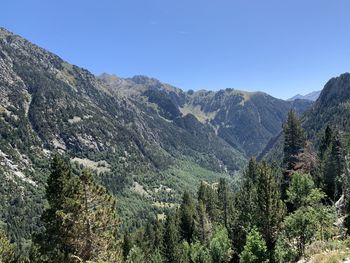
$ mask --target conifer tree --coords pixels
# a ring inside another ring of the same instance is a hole
[[[325,138],[327,138],[327,143],[330,143],[325,148],[324,152],[320,152],[323,158],[321,161],[322,177],[324,185],[324,190],[328,196],[332,201],[336,201],[340,197],[342,189],[341,188],[341,175],[343,174],[345,166],[345,160],[342,146],[339,138],[339,134],[333,132],[331,138],[328,138],[330,135],[325,134]]]
[[[189,244],[193,241],[194,237],[197,220],[196,215],[195,206],[193,200],[188,192],[185,192],[183,196],[182,201],[179,212],[180,216],[180,231],[182,238],[188,242]]]
[[[239,190],[234,197],[234,213],[233,220],[230,227],[230,235],[233,243],[238,254],[243,250],[243,247],[246,241],[246,237],[253,227],[253,226],[257,224],[257,200],[256,181],[258,177],[258,163],[254,160],[250,160],[249,164],[244,173],[244,176],[242,184]]]
[[[205,203],[207,214],[208,212],[209,217],[212,222],[216,222],[218,218],[218,199],[217,194],[210,185],[206,184],[208,183],[201,182],[198,192],[198,202],[202,201],[204,205]]]
[[[46,231],[36,237],[36,243],[38,244],[39,250],[43,257],[41,260],[44,262],[55,262],[59,261],[64,262],[71,262],[70,255],[73,251],[69,243],[69,229],[65,226],[63,217],[64,213],[64,203],[66,202],[66,198],[72,194],[72,174],[68,162],[59,155],[55,155],[51,162],[51,173],[48,179],[46,189],[46,196],[49,206],[44,212],[41,218]]]
[[[198,223],[197,234],[198,238],[201,243],[205,243],[210,237],[212,232],[212,224],[209,217],[206,212],[206,208],[202,201],[200,201],[199,200],[197,209],[198,211]]]
[[[259,168],[259,173],[257,181],[257,225],[259,230],[266,242],[267,247],[270,254],[270,261],[273,262],[273,251],[277,240],[278,234],[281,228],[282,222],[285,212],[285,208],[284,204],[280,198],[280,190],[275,178],[274,177],[272,170],[264,161]]]
[[[174,215],[169,214],[166,218],[164,230],[163,243],[163,252],[164,258],[166,263],[178,263],[178,244],[180,239],[179,237],[178,228],[176,223],[176,219]]]
[[[283,164],[287,170],[293,170],[295,165],[298,160],[298,156],[302,151],[306,144],[306,140],[303,128],[302,129],[300,121],[295,112],[291,110],[288,114],[287,122],[283,125],[284,137],[284,157]]]
[[[228,183],[227,185],[227,180],[223,178],[220,178],[218,188],[218,197],[219,205],[221,209],[221,220],[222,224],[226,227],[228,227],[228,221],[230,216],[230,212],[232,205],[231,198],[229,194]]]
[[[283,127],[284,135],[284,150],[283,167],[285,168],[285,172],[283,178],[281,187],[282,191],[282,196],[284,200],[286,197],[285,192],[288,187],[290,179],[291,174],[295,169],[297,164],[300,160],[300,155],[303,151],[306,145],[306,139],[304,131],[298,118],[295,112],[291,110],[288,114],[287,120]]]
[[[332,142],[334,134],[333,130],[328,124],[326,128],[324,131],[324,133],[320,141],[319,150],[319,159],[322,160],[323,160],[324,156],[325,153],[330,146]]]
[[[68,209],[72,207],[78,209],[75,214],[70,214],[70,217],[66,221],[69,225],[73,219],[74,223],[72,227],[73,237],[71,240],[71,244],[75,249],[75,256],[81,258],[84,262],[90,260],[103,260],[115,262],[121,262],[121,254],[116,239],[116,230],[119,223],[116,213],[116,202],[114,198],[108,194],[105,188],[97,184],[94,180],[91,171],[87,170],[84,170],[79,177],[79,184],[76,185],[76,192],[75,199],[66,203]]]

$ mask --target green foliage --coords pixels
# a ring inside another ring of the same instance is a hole
[[[180,216],[180,231],[182,238],[188,242],[189,244],[193,241],[196,230],[197,214],[196,215],[195,205],[192,198],[188,192],[185,192],[183,196],[182,201],[179,212]]]
[[[179,262],[177,261],[179,253],[179,246],[178,248],[180,237],[179,239],[178,227],[176,223],[176,219],[174,215],[169,214],[166,219],[165,224],[164,230],[163,245],[163,254],[166,262],[169,263],[175,263]]]
[[[287,170],[293,170],[295,165],[298,161],[298,156],[302,151],[306,144],[306,140],[304,131],[302,127],[299,119],[294,111],[290,111],[286,122],[283,127],[284,135],[284,157],[283,164]]]
[[[231,246],[230,241],[228,235],[227,229],[223,227],[218,227],[215,231],[211,240],[209,244],[209,248],[212,261],[213,262],[222,263],[229,262],[231,257]]]
[[[329,128],[325,130],[325,134],[323,139],[323,143],[320,147],[320,152],[319,154],[321,158],[322,156],[321,163],[322,181],[324,186],[324,190],[328,196],[332,201],[336,201],[340,196],[342,192],[341,175],[343,174],[345,167],[345,161],[343,149],[339,136],[339,134],[333,131]]]
[[[258,177],[258,166],[255,161],[251,160],[247,169],[244,174],[243,182],[239,190],[234,197],[234,206],[235,212],[230,226],[231,238],[235,245],[235,249],[238,254],[243,250],[243,247],[246,241],[246,236],[257,222],[257,200],[258,198],[256,186],[256,181]]]
[[[7,237],[3,231],[1,229],[0,231],[0,263],[8,263],[15,262],[15,256],[14,249],[13,245],[11,245],[7,238]]]
[[[296,248],[299,257],[304,255],[305,249],[305,245],[311,242],[316,233],[317,229],[317,223],[316,212],[314,208],[308,207],[305,208],[303,207],[294,212],[289,216],[286,219],[284,223],[284,227],[287,237],[292,244],[294,240],[296,244]]]
[[[310,175],[308,174],[303,174],[299,172],[297,172],[293,174],[289,187],[287,190],[287,199],[286,201],[291,203],[293,205],[294,209],[297,209],[308,204],[311,191],[315,188],[315,185]]]
[[[36,238],[36,242],[39,248],[42,262],[57,262],[57,260],[64,262],[72,262],[74,258],[79,258],[84,261],[91,260],[112,260],[116,262],[120,260],[119,250],[116,246],[115,232],[118,222],[115,212],[115,200],[108,194],[105,189],[95,183],[90,172],[86,170],[78,177],[73,177],[69,165],[60,156],[56,155],[53,159],[52,164],[52,171],[49,178],[47,188],[47,197],[49,204],[42,217],[43,222],[46,230]]]
[[[240,263],[268,263],[269,261],[268,257],[268,253],[265,241],[260,234],[254,227],[250,232],[247,237],[247,240],[243,250],[240,256]]]
[[[305,247],[316,239],[321,240],[326,240],[335,235],[333,224],[335,220],[335,213],[333,209],[322,204],[322,200],[325,198],[325,194],[318,188],[314,188],[314,184],[310,176],[306,174],[297,173],[293,174],[291,183],[287,191],[289,200],[297,210],[286,217],[284,221],[283,234],[279,241],[279,246],[277,256],[281,262],[284,258],[290,260],[299,258],[305,254]]]
[[[194,242],[196,243],[192,243],[191,246],[190,251],[191,249],[190,256],[190,261],[194,263],[212,263],[210,253],[207,247],[199,242]]]
[[[257,194],[259,198],[257,200],[257,226],[259,230],[266,242],[267,247],[270,253],[270,261],[273,257],[273,252],[278,236],[280,230],[282,226],[282,222],[285,214],[285,206],[280,197],[281,196],[279,187],[274,176],[273,171],[267,164],[263,162],[259,167],[257,182]]]
[[[145,257],[142,250],[139,247],[135,246],[130,250],[130,251],[126,261],[126,263],[146,263]]]

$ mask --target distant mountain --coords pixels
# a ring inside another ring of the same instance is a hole
[[[298,94],[293,97],[287,100],[289,101],[293,101],[299,99],[314,101],[316,101],[321,93],[321,91],[314,91],[308,94],[304,95],[302,95]]]
[[[157,80],[143,76],[138,76],[128,79],[122,79],[112,75],[104,74],[98,77],[107,86],[122,96],[131,97],[139,101],[143,101],[145,97],[149,103],[157,104],[158,112],[162,117],[171,120],[175,120],[181,116],[193,116],[201,123],[209,128],[233,147],[241,152],[248,157],[256,155],[265,147],[266,143],[280,131],[282,123],[285,120],[288,110],[293,109],[300,113],[305,111],[311,106],[312,102],[305,100],[285,101],[277,99],[262,92],[249,92],[232,89],[221,90],[216,92],[203,90],[194,92],[193,91],[185,92],[170,85],[162,83]],[[180,126],[183,124],[177,122]]]
[[[48,172],[48,158],[56,152],[65,153],[76,171],[83,167],[88,167],[95,171],[97,180],[118,196],[119,213],[126,223],[132,224],[132,218],[144,219],[150,214],[161,214],[175,202],[184,190],[196,191],[196,187],[202,180],[213,181],[223,176],[232,181],[236,172],[244,167],[248,157],[255,155],[263,149],[268,141],[279,133],[289,110],[294,109],[301,113],[308,109],[312,103],[306,100],[284,101],[260,92],[252,93],[230,89],[215,92],[211,91],[187,92],[149,77],[139,76],[124,78],[106,74],[97,77],[86,70],[70,64],[53,54],[4,29],[0,29],[0,178],[2,185],[0,189],[0,225],[7,224],[12,239],[28,238],[36,227],[44,202],[43,190]],[[24,222],[24,217],[31,222]]]
[[[324,87],[319,97],[309,110],[302,115],[302,124],[306,131],[309,139],[315,144],[316,143],[320,132],[328,125],[335,127],[342,133],[345,132],[350,132],[350,73],[345,73],[329,80]],[[280,134],[274,138],[272,138],[263,151],[259,154],[258,159],[265,159],[269,160],[276,159],[281,159],[283,152],[283,135]]]

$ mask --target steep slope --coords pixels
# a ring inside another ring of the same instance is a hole
[[[150,205],[157,201],[174,201],[180,193],[174,191],[192,187],[203,179],[208,180],[222,176],[228,176],[242,167],[246,161],[244,156],[191,115],[171,119],[163,117],[162,109],[153,104],[118,93],[86,70],[69,64],[58,57],[3,29],[0,29],[0,176],[2,184],[0,202],[0,224],[10,227],[16,225],[10,232],[13,239],[28,236],[37,222],[43,203],[42,191],[47,173],[47,157],[55,152],[65,152],[73,162],[92,168],[97,172],[99,180],[120,197],[121,216],[128,216],[140,212],[143,217],[148,213],[161,212],[163,208]],[[12,203],[24,204],[13,207],[15,216],[11,216]],[[183,180],[176,173],[184,174],[190,178]],[[139,88],[134,82],[128,81],[132,87]],[[32,221],[23,223],[23,218]],[[203,177],[197,171],[202,171]],[[145,205],[138,204],[145,201]]]
[[[313,105],[302,117],[302,123],[310,140],[315,144],[316,143],[320,132],[328,125],[334,127],[341,132],[350,132],[350,73],[345,73],[329,80],[324,87],[318,99]],[[278,136],[272,139],[258,157],[258,159],[266,159],[270,160],[277,156],[279,160],[283,154],[283,137],[281,133]]]
[[[265,146],[270,139],[278,134],[281,130],[281,126],[286,117],[289,110],[294,109],[300,113],[305,111],[311,106],[312,102],[305,100],[297,100],[289,102],[274,98],[262,92],[248,92],[232,89],[221,90],[216,92],[203,90],[195,92],[191,91],[185,92],[170,85],[162,83],[160,81],[143,76],[138,76],[128,79],[122,79],[112,75],[104,74],[99,77],[111,90],[115,90],[120,94],[127,97],[133,97],[140,101],[146,101],[156,106],[160,115],[166,119],[171,120],[175,120],[183,116],[194,115],[199,122],[205,125],[233,147],[238,149],[248,157],[257,155]]]
[[[334,126],[341,131],[350,131],[350,73],[345,73],[337,77],[331,79],[327,82],[322,91],[319,98],[315,103],[311,109],[307,113],[304,118],[304,126],[310,133],[310,135],[313,139],[321,129],[328,125]]]
[[[82,166],[89,167],[96,172],[96,178],[119,197],[119,214],[125,219],[137,218],[142,219],[151,214],[160,214],[176,203],[181,192],[187,189],[194,191],[201,180],[211,181],[223,177],[233,180],[233,175],[245,165],[247,156],[255,155],[268,140],[280,131],[282,122],[291,107],[303,112],[311,103],[304,101],[286,102],[261,93],[249,93],[230,89],[216,92],[201,91],[195,92],[186,92],[157,80],[142,76],[125,79],[105,74],[97,78],[86,70],[70,64],[53,54],[4,29],[0,29],[0,179],[2,183],[0,199],[0,225],[5,224],[14,241],[28,237],[34,229],[38,228],[38,222],[44,202],[43,190],[48,172],[48,157],[55,152],[64,152],[70,159],[76,171]],[[124,220],[131,225],[133,220]]]

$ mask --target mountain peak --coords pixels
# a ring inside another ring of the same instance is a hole
[[[316,101],[320,95],[321,91],[314,91],[305,95],[298,94],[294,96],[293,97],[288,99],[287,101],[293,101],[299,99],[312,101]]]

